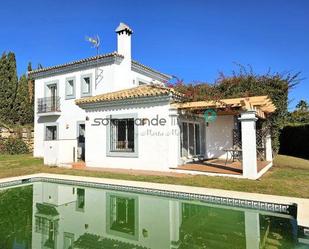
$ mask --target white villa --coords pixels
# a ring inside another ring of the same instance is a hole
[[[35,80],[35,130],[34,157],[43,157],[46,165],[68,166],[82,160],[87,167],[117,168],[159,171],[167,171],[222,175],[258,179],[272,164],[271,140],[269,133],[261,132],[256,128],[258,120],[266,119],[276,109],[267,96],[221,100],[220,102],[201,101],[197,102],[185,102],[183,95],[164,85],[172,77],[157,71],[132,59],[131,54],[131,37],[134,31],[121,22],[116,30],[117,36],[117,52],[92,57],[64,64],[31,71],[29,75]],[[211,108],[217,114],[216,119],[208,120],[202,115]]]

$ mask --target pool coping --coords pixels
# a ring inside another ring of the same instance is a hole
[[[4,188],[17,185],[28,184],[39,181],[48,182],[82,185],[86,187],[98,187],[121,191],[127,191],[139,193],[191,200],[197,200],[215,204],[227,205],[227,206],[248,208],[279,213],[288,214],[296,208],[298,225],[302,227],[309,228],[309,199],[281,196],[261,194],[235,191],[179,185],[157,183],[136,181],[122,180],[81,176],[65,175],[57,174],[39,173],[37,174],[27,175],[0,179],[0,188]]]

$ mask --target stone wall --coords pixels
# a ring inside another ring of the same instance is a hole
[[[19,138],[20,138],[26,143],[28,147],[30,152],[34,151],[33,150],[34,138],[34,132],[33,128],[24,128],[26,127],[17,128],[13,129],[13,128],[0,127],[0,139],[2,139],[4,140],[10,137]]]

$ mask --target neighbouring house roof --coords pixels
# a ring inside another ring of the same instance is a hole
[[[43,77],[49,76],[55,74],[63,73],[73,69],[79,69],[85,67],[94,67],[103,63],[109,62],[113,63],[118,59],[123,59],[124,56],[115,52],[103,54],[82,59],[66,63],[34,70],[28,72],[28,75],[34,78]],[[131,65],[131,69],[138,72],[143,73],[149,76],[159,80],[166,81],[172,78],[170,75],[162,73],[154,69],[140,63],[132,59]]]
[[[137,87],[121,90],[119,91],[102,94],[90,97],[82,98],[75,101],[77,105],[92,103],[105,102],[123,100],[141,98],[148,97],[167,96],[171,96],[176,98],[180,98],[184,96],[173,89],[156,85],[143,85]]]
[[[209,101],[200,101],[190,102],[178,103],[174,103],[173,106],[179,109],[186,110],[201,110],[210,108],[219,109],[229,109],[233,110],[237,109],[244,110],[255,110],[260,118],[265,118],[265,114],[273,113],[276,109],[275,105],[272,103],[271,99],[267,96],[254,96],[252,97],[234,98]]]

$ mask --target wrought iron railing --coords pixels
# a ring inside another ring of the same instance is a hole
[[[36,112],[41,113],[58,112],[60,112],[60,97],[56,96],[54,97],[52,97],[38,98],[38,111]]]
[[[111,151],[128,152],[134,152],[134,140],[122,141],[111,140]]]

